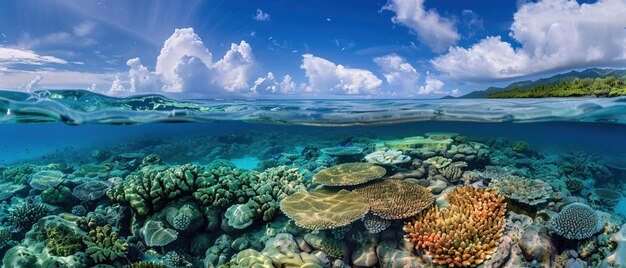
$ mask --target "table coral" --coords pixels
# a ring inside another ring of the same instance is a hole
[[[506,205],[504,201],[504,196],[498,194],[492,189],[477,189],[470,186],[463,186],[455,189],[447,195],[449,206],[441,209],[435,206],[419,214],[415,220],[406,223],[404,227],[406,240],[415,244],[415,249],[424,249],[436,264],[452,267],[474,267],[480,264],[494,253],[503,236]]]
[[[365,214],[369,211],[369,206],[363,195],[343,189],[341,190],[334,190],[325,188],[321,188],[310,192],[299,192],[283,199],[280,205],[281,210],[300,227],[316,230],[336,228],[348,225],[357,220],[363,218]]]
[[[380,178],[385,175],[386,171],[385,168],[369,163],[347,163],[324,169],[313,176],[313,183],[321,184],[327,186],[349,186],[358,185]]]
[[[428,189],[417,184],[406,181],[388,179],[383,181],[370,184],[366,186],[354,190],[363,196],[370,207],[371,213],[384,219],[392,220],[408,218],[417,214],[429,206],[434,202],[434,198]]]

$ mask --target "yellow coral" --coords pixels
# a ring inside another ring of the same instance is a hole
[[[448,194],[449,207],[440,209],[434,206],[418,215],[414,221],[406,223],[404,227],[405,239],[415,244],[416,249],[424,249],[431,258],[434,263],[451,267],[475,267],[491,257],[502,239],[502,234],[504,227],[506,205],[503,196],[498,194],[492,189],[477,189],[470,186],[458,188]]]

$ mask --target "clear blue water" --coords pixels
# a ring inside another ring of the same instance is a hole
[[[34,165],[40,169],[61,170],[64,182],[51,188],[65,187],[72,190],[85,181],[108,181],[114,178],[127,182],[146,165],[139,165],[145,156],[158,154],[164,167],[176,167],[188,163],[203,167],[229,165],[215,160],[226,160],[243,171],[263,172],[280,165],[298,169],[309,192],[318,186],[311,183],[311,177],[322,169],[348,162],[365,162],[363,156],[380,149],[375,146],[378,142],[424,135],[430,132],[452,132],[468,138],[456,140],[452,144],[480,144],[489,151],[490,158],[471,163],[462,171],[476,174],[492,169],[506,170],[505,176],[521,176],[546,182],[554,193],[546,196],[546,202],[539,205],[527,205],[507,196],[508,210],[534,219],[534,225],[547,229],[534,236],[549,241],[536,244],[514,236],[528,233],[526,225],[519,234],[507,227],[503,233],[527,252],[529,245],[543,250],[548,257],[532,256],[520,257],[509,249],[506,263],[515,267],[538,265],[556,267],[559,260],[580,260],[593,267],[606,265],[609,257],[619,251],[618,243],[606,241],[625,223],[626,199],[617,197],[614,204],[593,189],[611,189],[622,196],[626,185],[626,99],[534,99],[512,100],[455,99],[451,100],[175,100],[157,96],[147,96],[118,99],[81,91],[48,91],[32,94],[0,91],[0,169],[4,185],[20,184],[26,188],[10,195],[0,207],[2,226],[11,233],[0,252],[13,254],[20,246],[39,258],[45,255],[31,246],[35,220],[20,231],[9,218],[20,204],[31,202],[45,204],[48,215],[60,215],[67,219],[70,212],[85,219],[101,215],[106,207],[120,207],[127,215],[109,223],[131,249],[124,251],[121,257],[97,261],[90,257],[83,263],[89,268],[98,263],[118,267],[142,260],[163,264],[169,267],[211,267],[223,265],[247,247],[264,253],[264,243],[278,232],[290,233],[299,242],[311,231],[306,229],[295,230],[269,226],[285,224],[286,218],[277,206],[280,200],[266,201],[278,211],[270,218],[253,217],[249,226],[238,228],[228,225],[227,208],[240,205],[243,200],[232,200],[203,217],[192,234],[179,230],[176,240],[164,246],[149,245],[142,231],[148,221],[160,220],[166,229],[175,227],[159,214],[160,208],[152,207],[147,215],[141,213],[131,204],[103,195],[94,200],[80,200],[71,194],[58,203],[45,198],[41,190],[32,187],[35,171],[20,171],[26,179],[18,181],[15,173],[5,172],[21,165]],[[603,222],[603,228],[584,239],[567,239],[549,223],[568,203],[586,203],[597,212],[611,215],[611,223]],[[365,240],[354,238],[360,236],[375,237],[380,249],[385,241],[402,241],[402,220],[393,220],[391,226],[381,234],[369,234],[357,220],[341,239],[344,256],[318,258],[321,267],[328,267],[338,259],[348,266],[355,262]],[[427,184],[437,181],[440,170],[424,164],[427,157],[414,148],[401,151],[413,159],[411,164],[386,167],[387,176],[414,171],[426,167],[430,175],[412,178]],[[393,267],[389,264],[417,265],[429,253],[385,245],[392,251],[410,256],[410,261],[375,252],[377,260],[373,267]],[[321,153],[321,149],[337,146],[362,148],[364,153],[349,158]],[[206,208],[185,191],[168,199],[162,206],[175,205],[179,201],[190,203],[202,210]],[[529,146],[528,151],[513,151],[514,143],[525,140]],[[52,254],[55,261],[73,267],[83,267],[66,259]],[[453,188],[465,182],[446,179],[443,187]],[[582,189],[571,189],[563,185],[572,180],[580,182]],[[487,187],[492,179],[486,175],[474,186]],[[328,255],[328,250],[314,246],[311,253],[318,251]],[[321,230],[329,237],[339,231]],[[4,267],[20,267],[7,264],[11,256],[5,258]],[[87,211],[81,215],[76,210],[78,205]],[[505,221],[512,221],[513,215],[508,213]],[[314,152],[314,157],[305,156],[305,152]],[[174,254],[183,259],[176,264]],[[586,249],[590,243],[596,243],[593,249]],[[63,164],[48,168],[49,164]]]

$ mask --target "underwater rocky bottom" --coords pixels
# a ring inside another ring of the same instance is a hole
[[[194,124],[151,124],[135,126],[88,125],[71,127],[58,124],[22,124],[0,125],[0,222],[0,242],[3,267],[400,267],[626,267],[626,202],[624,198],[626,170],[625,141],[626,126],[614,124],[566,123],[519,124],[425,123],[337,128],[230,123]]]

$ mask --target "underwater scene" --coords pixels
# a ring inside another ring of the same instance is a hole
[[[0,268],[565,268],[626,268],[626,0],[67,0],[0,0]]]
[[[177,101],[156,95],[118,99],[87,92],[49,91],[34,93],[4,92],[0,109],[0,200],[0,241],[3,267],[623,267],[626,262],[626,149],[623,99],[560,99],[481,102],[492,107],[495,117],[487,110],[480,114],[474,100],[434,101],[430,100],[340,101]]]

